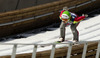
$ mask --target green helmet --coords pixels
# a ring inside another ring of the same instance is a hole
[[[64,11],[62,14],[61,18],[70,20],[71,16],[70,12],[68,11]]]

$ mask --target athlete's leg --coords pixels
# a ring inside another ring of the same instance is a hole
[[[63,20],[60,26],[60,38],[64,39],[62,41],[66,40],[65,39],[65,29],[66,23],[64,23]]]
[[[73,24],[72,23],[71,28],[73,35],[73,40],[79,41],[79,33],[76,27],[77,27],[79,23],[75,24]]]

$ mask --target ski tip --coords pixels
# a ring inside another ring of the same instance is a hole
[[[56,42],[54,43],[62,43],[58,41]]]

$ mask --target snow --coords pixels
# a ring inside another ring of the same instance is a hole
[[[99,20],[100,16],[100,15],[96,15],[95,17],[89,18],[87,19],[89,20],[85,20],[81,22],[77,28],[79,31],[79,41],[91,41],[100,40],[100,18]],[[36,34],[30,34],[26,33],[28,34],[23,33],[22,35],[28,36],[26,38],[16,39],[12,40],[14,39],[11,39],[7,41],[3,41],[3,43],[31,43],[40,44],[44,44],[54,42],[58,40],[59,39],[60,29],[58,28],[47,28],[53,30],[51,31],[44,31],[40,33]],[[34,46],[32,45],[18,45],[17,50],[17,54],[25,53],[29,53],[33,52],[33,50]],[[0,56],[7,55],[11,55],[12,51],[13,45],[0,45]],[[71,40],[73,36],[71,30],[70,31],[70,26],[67,26],[66,29],[66,39],[67,39],[71,38]],[[53,46],[48,46],[43,48],[39,46],[38,47],[37,53],[38,52],[51,49],[52,47]],[[65,44],[60,44],[56,46],[57,48],[65,46],[68,46]]]

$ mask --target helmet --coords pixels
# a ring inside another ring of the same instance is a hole
[[[64,11],[61,16],[61,18],[66,19],[70,19],[71,15],[69,11]]]

